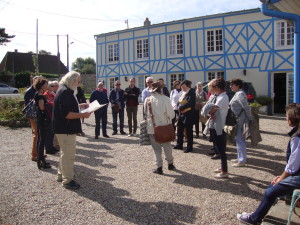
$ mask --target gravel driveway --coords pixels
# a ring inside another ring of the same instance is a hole
[[[138,137],[129,137],[121,135],[111,136],[112,130],[112,118],[109,112],[108,134],[112,138],[106,139],[100,136],[98,140],[94,139],[94,115],[84,122],[83,127],[86,137],[77,137],[77,151],[75,169],[76,179],[81,185],[80,190],[72,191],[63,188],[56,180],[56,175],[58,163],[58,155],[48,155],[48,160],[52,165],[52,170],[38,170],[36,164],[30,160],[31,144],[31,128],[12,129],[5,127],[0,127],[1,148],[0,153],[0,224],[114,224],[231,224],[237,224],[236,214],[243,211],[253,211],[261,200],[263,191],[275,175],[279,175],[283,171],[285,163],[285,150],[289,139],[286,134],[289,129],[284,117],[277,117],[261,116],[260,123],[263,140],[256,148],[248,147],[248,163],[246,168],[233,168],[229,162],[230,180],[218,180],[214,178],[212,171],[220,166],[220,160],[211,160],[207,154],[212,145],[205,139],[195,139],[194,152],[186,154],[179,150],[174,150],[174,156],[176,171],[168,171],[164,161],[164,176],[151,173],[155,166],[154,155],[150,146],[140,147]],[[234,146],[228,146],[228,160],[236,158],[236,151]],[[125,131],[129,130],[125,121]],[[140,107],[138,114],[142,112]]]

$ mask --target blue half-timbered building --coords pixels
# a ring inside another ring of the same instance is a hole
[[[145,78],[150,75],[156,79],[163,78],[168,88],[172,89],[174,80],[190,79],[194,84],[199,81],[207,81],[217,77],[223,77],[227,80],[234,78],[239,78],[252,83],[258,95],[268,95],[274,99],[273,107],[275,112],[280,112],[286,104],[293,101],[293,64],[294,30],[293,25],[284,20],[265,16],[257,9],[247,10],[181,20],[151,25],[147,18],[143,26],[114,32],[95,35],[97,47],[97,80],[104,80],[109,90],[113,88],[114,80],[120,80],[124,89],[128,84],[128,79],[135,76],[137,86],[142,89],[145,87]]]

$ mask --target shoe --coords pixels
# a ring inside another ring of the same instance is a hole
[[[58,182],[62,182],[63,181],[62,176],[63,175],[58,175],[56,181]]]
[[[203,138],[206,139],[207,139],[207,137],[204,133],[203,135]]]
[[[45,151],[47,152],[45,153],[53,155],[57,153],[57,151],[56,151],[52,148]]]
[[[210,150],[214,151],[215,149],[215,147],[212,147]]]
[[[184,148],[181,146],[177,145],[174,147],[172,148],[175,149],[182,150]]]
[[[216,160],[216,159],[220,159],[222,157],[220,155],[216,155],[216,154],[212,156],[211,159]]]
[[[126,132],[122,131],[120,131],[121,136],[122,135],[126,135]]]
[[[212,172],[217,173],[221,173],[222,171],[222,169],[220,168],[216,169]]]
[[[257,225],[261,223],[255,222],[253,221],[251,217],[252,215],[252,213],[245,213],[241,214],[237,214],[237,219],[243,223],[246,224],[253,225]]]
[[[50,169],[51,167],[49,163],[48,163],[44,160],[37,160],[37,165],[38,169]]]
[[[195,134],[195,138],[199,138],[200,137],[198,133],[196,136]]]
[[[232,165],[234,167],[245,167],[246,165],[247,164],[243,162],[239,162]]]
[[[207,154],[209,155],[215,155],[215,151],[212,151]]]
[[[186,153],[188,153],[194,151],[191,149],[187,149],[183,152]]]
[[[106,134],[104,134],[103,137],[108,138],[110,137]]]
[[[215,178],[221,179],[225,179],[229,178],[229,177],[228,173],[223,174],[221,173],[217,173],[219,174],[215,175]]]
[[[158,167],[157,169],[152,172],[160,175],[162,175],[163,174],[162,167]]]
[[[98,135],[95,135],[95,139],[98,139]]]
[[[112,135],[116,135],[117,133],[115,130],[112,134]]]
[[[133,134],[131,133],[129,133],[128,136],[129,137],[133,136]]]
[[[38,162],[37,157],[33,157],[35,158],[31,158],[32,161],[37,162],[37,160]]]
[[[80,185],[73,180],[72,181],[66,184],[63,184],[63,188],[64,187],[68,189],[79,189],[80,187]]]
[[[236,163],[238,162],[238,159],[232,159],[231,162]]]
[[[138,137],[138,134],[134,133],[133,134],[134,137]]]
[[[172,163],[168,165],[168,170],[175,170],[176,169],[174,165],[172,164],[174,163]]]

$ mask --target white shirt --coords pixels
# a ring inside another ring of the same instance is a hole
[[[227,94],[225,93],[227,92],[224,92],[220,94],[217,98],[215,105],[219,106],[219,108],[222,124],[222,129],[224,128],[225,124],[228,111],[229,103],[229,99]]]
[[[171,104],[174,110],[178,110],[178,106],[179,98],[182,93],[182,91],[179,92],[175,89],[174,88],[171,92],[170,96]]]

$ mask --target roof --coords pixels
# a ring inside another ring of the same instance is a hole
[[[280,11],[294,14],[299,15],[300,15],[300,1],[298,0],[273,0],[269,3],[271,3]]]
[[[225,13],[221,13],[212,15],[209,15],[197,17],[185,19],[177,20],[155,24],[151,24],[150,26],[142,26],[129,29],[120,30],[111,32],[94,35],[94,37],[98,37],[104,36],[110,34],[108,35],[119,33],[131,31],[148,28],[151,28],[164,25],[169,25],[174,23],[190,21],[202,19],[206,19],[224,16],[228,16],[237,14],[242,13],[249,13],[260,12],[260,8],[256,8],[252,9],[244,10],[229,12]]]
[[[35,70],[33,62],[32,55],[36,55],[31,53],[8,52],[7,52],[2,61],[0,65],[0,71],[9,71],[13,73],[25,72],[26,71],[35,72]],[[58,57],[54,55],[49,55],[39,54],[38,56],[39,68],[39,72],[41,73],[58,74]],[[68,72],[68,70],[64,64],[60,61],[60,74],[64,74]]]

